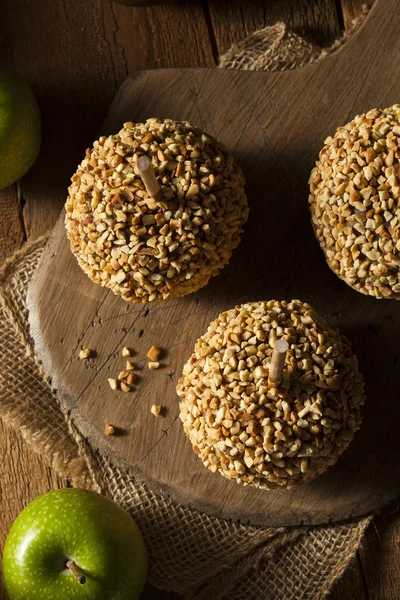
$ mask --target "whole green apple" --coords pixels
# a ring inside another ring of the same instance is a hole
[[[5,585],[10,600],[136,600],[140,595],[145,582],[147,570],[147,555],[142,535],[132,518],[119,506],[100,494],[80,489],[61,489],[38,497],[21,512],[12,526],[5,544],[3,556],[3,573]]]
[[[34,162],[38,154],[41,140],[41,122],[39,109],[35,98],[28,84],[7,67],[0,65],[0,189],[4,188],[18,180],[27,172]]]

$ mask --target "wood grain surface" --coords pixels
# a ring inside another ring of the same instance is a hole
[[[78,268],[60,221],[45,252],[28,295],[31,330],[38,354],[60,397],[84,434],[101,450],[156,489],[171,495],[176,500],[215,515],[259,525],[292,525],[334,522],[376,511],[400,494],[400,452],[396,440],[396,428],[400,418],[400,405],[395,401],[397,386],[398,339],[400,332],[392,302],[380,302],[354,292],[329,271],[313,236],[307,210],[307,181],[313,164],[326,136],[354,115],[374,107],[392,105],[400,95],[400,81],[396,84],[391,60],[382,70],[383,56],[396,56],[400,49],[398,0],[377,4],[364,25],[341,50],[315,65],[285,73],[255,73],[210,69],[156,70],[134,75],[123,84],[112,105],[102,133],[116,133],[124,121],[142,121],[151,116],[189,120],[224,142],[244,170],[251,214],[242,241],[229,266],[200,293],[184,298],[142,306],[127,304],[107,290],[94,285]],[[318,312],[350,338],[366,380],[368,399],[363,427],[339,464],[314,482],[294,489],[268,492],[240,486],[206,470],[186,442],[180,421],[175,385],[197,339],[220,312],[248,300],[283,299],[298,298],[311,303]],[[117,375],[124,363],[119,353],[124,343],[133,348],[141,377],[134,393],[114,394],[106,379]],[[146,370],[146,353],[153,344],[164,348],[163,368],[156,373]],[[85,364],[76,357],[80,346],[96,349],[97,359]],[[152,404],[164,404],[166,416],[155,420],[149,411]],[[105,437],[104,427],[109,421],[122,430],[119,436]],[[357,75],[369,70],[368,82]],[[336,90],[336,102],[331,102],[331,89]],[[380,43],[383,32],[387,32],[387,43]],[[377,427],[382,435],[370,437]],[[379,86],[368,84],[379,79]],[[360,56],[356,64],[350,58]]]
[[[188,46],[188,54],[183,56],[181,50],[181,28],[175,12],[165,12],[165,20],[159,20],[159,27],[145,32],[139,49],[134,56],[121,40],[129,40],[130,32],[148,21],[150,10],[158,20],[160,9],[131,9],[110,4],[109,0],[87,1],[88,11],[82,3],[66,3],[62,0],[53,0],[51,4],[58,14],[50,18],[47,10],[49,1],[39,4],[37,0],[27,3],[23,0],[9,0],[0,4],[0,40],[16,68],[29,79],[43,107],[43,101],[48,105],[43,113],[45,129],[49,131],[56,119],[61,137],[66,135],[71,124],[64,125],[65,116],[70,110],[78,112],[86,107],[79,91],[65,95],[58,93],[59,102],[52,107],[51,98],[52,90],[75,89],[80,80],[89,89],[95,85],[102,65],[109,65],[110,57],[119,56],[107,71],[106,94],[93,104],[80,133],[72,125],[71,134],[75,140],[71,159],[63,150],[62,159],[74,164],[80,159],[83,137],[88,144],[94,136],[106,108],[122,79],[138,68],[154,68],[153,47],[159,47],[158,59],[162,66],[172,67],[187,66],[204,66],[204,53],[198,49],[198,41]],[[329,600],[398,600],[400,585],[400,516],[396,505],[393,510],[375,519],[366,536],[366,541],[353,564],[334,588]],[[33,239],[54,224],[64,201],[69,172],[67,168],[49,194],[42,178],[47,175],[46,162],[42,161],[37,169],[37,184],[33,196],[26,192],[35,169],[22,182],[22,193],[18,195],[15,190],[0,192],[2,210],[0,214],[1,260],[10,255],[25,241]],[[0,451],[2,458],[0,481],[0,504],[3,517],[0,521],[0,547],[11,524],[21,507],[43,490],[56,487],[56,483],[49,483],[43,475],[43,460],[32,453],[22,440],[18,446],[17,437],[8,429],[3,429],[0,438]],[[264,5],[265,23],[271,9],[278,6],[280,11],[278,18],[290,23],[293,5],[292,0],[254,0],[245,4],[239,0],[232,0],[232,5],[242,5],[244,10],[231,29],[233,36],[236,30],[241,31],[243,17],[251,26],[254,8]],[[356,16],[361,13],[364,0],[341,0],[342,12],[337,23],[328,23],[325,14],[325,0],[314,0],[314,11],[321,14],[320,23],[325,27],[341,27],[347,5],[354,6]],[[69,43],[68,52],[59,44],[58,15],[63,15],[63,27]],[[143,597],[148,600],[174,597],[157,590],[147,589]],[[211,50],[216,33],[211,26],[206,43]],[[93,28],[93,21],[100,24],[93,36],[85,36],[81,32]],[[84,76],[80,69],[82,56],[89,67]],[[27,471],[13,467],[19,461],[27,465]],[[42,152],[46,152],[48,140],[45,134]],[[4,206],[13,210],[5,219]],[[32,13],[36,13],[35,27],[31,27]],[[16,236],[9,236],[4,232],[14,230]],[[5,599],[4,590],[0,589],[0,599]],[[9,482],[7,490],[3,482],[6,476]],[[75,72],[70,65],[76,61]],[[192,7],[185,2],[185,10]],[[111,5],[113,15],[109,19]],[[46,29],[46,36],[40,34]]]

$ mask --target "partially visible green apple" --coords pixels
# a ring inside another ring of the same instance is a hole
[[[36,159],[39,151],[41,139],[41,122],[39,109],[35,98],[29,86],[26,82],[7,67],[0,65],[0,189],[7,187],[22,177],[29,169]]]
[[[100,494],[81,489],[61,489],[38,497],[21,512],[12,526],[5,544],[3,556],[3,573],[6,589],[10,600],[135,600],[139,598],[145,582],[147,570],[147,555],[142,535],[132,518],[119,506]]]

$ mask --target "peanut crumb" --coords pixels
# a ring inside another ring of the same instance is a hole
[[[147,354],[147,358],[152,361],[157,361],[159,357],[161,351],[160,348],[156,347],[157,346],[152,346],[148,352]]]
[[[128,372],[126,371],[121,371],[118,376],[119,381],[120,380],[125,379],[128,377]]]
[[[129,385],[133,385],[134,384],[136,379],[136,375],[132,373],[129,373],[127,376],[126,380]]]
[[[105,427],[104,431],[105,435],[110,436],[115,434],[115,428],[114,426],[110,424],[106,424]]]
[[[121,382],[120,384],[120,388],[123,392],[127,392],[131,391],[131,386],[124,382]]]
[[[112,378],[108,378],[108,382],[110,386],[110,388],[114,391],[118,389],[118,381],[116,379]]]
[[[161,406],[157,405],[152,405],[151,409],[151,413],[157,417],[159,417],[161,412]]]
[[[93,353],[92,349],[88,348],[84,348],[80,350],[79,355],[79,359],[83,360],[86,359],[90,358],[93,354]]]
[[[160,364],[160,363],[155,361],[151,361],[148,363],[148,367],[150,370],[154,370],[159,368]]]
[[[134,366],[132,362],[128,361],[126,361],[125,371],[126,369],[126,371],[130,371],[134,370]]]
[[[125,357],[131,357],[132,355],[132,350],[126,346],[124,346],[122,350],[122,356]]]

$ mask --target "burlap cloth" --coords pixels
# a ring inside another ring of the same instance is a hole
[[[74,486],[86,487],[102,492],[120,504],[137,520],[145,539],[150,558],[149,581],[157,587],[183,594],[187,599],[206,600],[228,599],[233,600],[319,600],[324,598],[354,556],[371,517],[354,522],[332,526],[285,528],[260,528],[242,525],[209,516],[176,503],[153,492],[130,475],[118,468],[93,449],[79,433],[66,415],[35,357],[33,343],[29,334],[26,300],[27,287],[46,244],[46,236],[28,245],[5,264],[0,273],[0,416],[4,422],[18,430],[35,451],[43,455],[61,476],[70,478]],[[256,33],[222,58],[222,66],[249,68],[279,68],[296,66],[318,59],[322,51],[287,31],[284,25],[278,24],[273,28]]]

